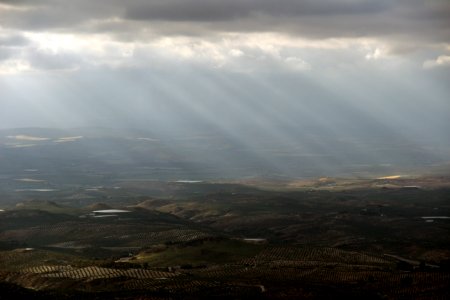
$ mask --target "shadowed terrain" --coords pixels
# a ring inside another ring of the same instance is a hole
[[[371,299],[398,298],[446,299],[449,279],[450,181],[445,177],[394,177],[373,179],[353,179],[325,178],[301,180],[277,180],[259,179],[215,182],[111,181],[109,186],[96,187],[94,191],[73,187],[69,190],[62,188],[56,193],[47,193],[44,200],[39,192],[27,194],[27,200],[3,206],[4,211],[0,212],[0,275],[3,283],[2,298],[15,293],[21,297],[71,298],[161,299],[174,298],[193,299],[258,297],[264,299],[289,299],[300,296],[310,299],[323,299],[332,294],[352,299],[367,297]]]

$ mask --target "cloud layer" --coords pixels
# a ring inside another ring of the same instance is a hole
[[[53,30],[76,31],[82,29],[95,32],[102,30],[114,33],[125,31],[132,35],[136,29],[144,27],[148,31],[165,32],[196,35],[211,34],[219,32],[251,32],[270,31],[288,33],[315,38],[400,36],[417,40],[427,40],[439,43],[447,43],[450,39],[450,22],[447,17],[450,13],[450,3],[445,0],[377,0],[280,0],[275,2],[270,0],[155,0],[150,1],[136,0],[123,1],[115,0],[79,1],[45,0],[21,0],[17,1],[1,0],[0,14],[3,28],[18,28],[24,30]],[[112,20],[119,20],[123,28],[116,27]]]
[[[429,69],[435,65],[446,66],[438,59],[450,55],[450,2],[443,0],[378,0],[281,0],[276,2],[269,0],[177,0],[153,1],[135,0],[123,1],[115,0],[79,1],[47,0],[0,0],[0,74],[28,70],[74,70],[95,65],[123,66],[148,65],[153,61],[161,61],[161,54],[170,61],[181,59],[216,67],[228,67],[233,70],[271,69],[275,66],[300,71],[308,70],[321,61],[310,57],[316,55],[307,49],[330,49],[330,53],[323,55],[332,56],[344,49],[348,56],[356,56],[356,63],[360,57],[372,60],[390,56],[405,56],[419,66]]]

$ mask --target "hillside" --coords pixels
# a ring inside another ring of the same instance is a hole
[[[59,299],[79,296],[88,299],[107,299],[113,295],[117,299],[164,299],[171,297],[188,299],[233,298],[289,299],[300,295],[308,299],[320,299],[330,294],[355,299],[365,296],[371,299],[398,298],[444,299],[447,294],[449,251],[450,212],[448,180],[443,177],[389,178],[363,180],[331,178],[286,181],[250,180],[247,185],[235,182],[181,182],[129,181],[119,189],[100,187],[83,201],[46,195],[47,200],[28,200],[9,207],[0,213],[0,278],[5,288],[0,294],[3,298],[12,293]],[[72,189],[60,191],[60,195],[80,192]],[[110,202],[99,203],[99,195]]]

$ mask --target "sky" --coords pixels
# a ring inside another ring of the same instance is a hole
[[[249,141],[255,132],[262,133],[275,142],[283,143],[308,132],[347,137],[393,136],[423,145],[449,143],[450,121],[450,0],[256,0],[76,0],[0,0],[0,128],[33,127],[49,127],[64,128],[90,126],[134,128],[149,128],[163,132],[213,128],[244,141]]]

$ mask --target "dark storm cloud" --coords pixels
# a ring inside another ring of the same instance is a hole
[[[356,3],[333,1],[301,1],[285,0],[273,1],[269,0],[251,1],[232,0],[228,1],[211,0],[211,1],[186,0],[182,1],[178,0],[158,2],[152,4],[145,2],[127,8],[125,16],[132,19],[145,20],[154,20],[191,21],[195,22],[202,21],[229,21],[240,18],[252,17],[252,15],[259,14],[282,17],[287,16],[322,15],[378,13],[388,8],[384,1],[372,2],[368,1],[364,1]]]
[[[54,29],[74,32],[82,30],[87,32],[108,31],[113,34],[123,31],[112,23],[110,27],[103,25],[108,19],[117,18],[125,23],[137,23],[132,26],[126,26],[131,36],[144,27],[165,34],[186,34],[209,35],[219,32],[275,31],[315,38],[340,37],[389,37],[423,41],[446,43],[450,41],[450,0],[376,0],[277,0],[169,0],[151,1],[137,0],[121,1],[117,0],[77,1],[49,0],[0,0],[0,2],[16,9],[4,11],[0,8],[1,27],[29,30]]]

